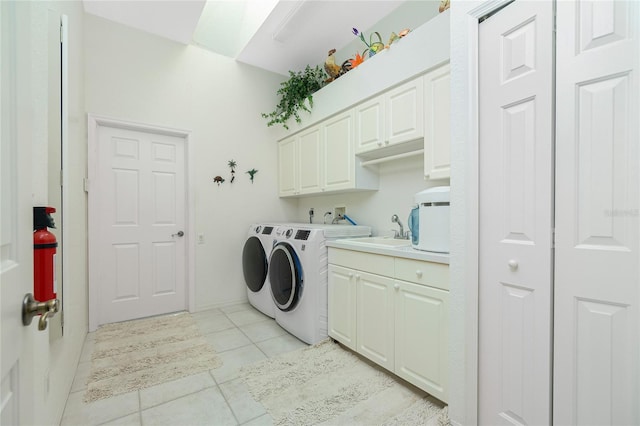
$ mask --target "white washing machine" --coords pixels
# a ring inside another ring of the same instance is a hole
[[[275,318],[278,324],[300,340],[310,344],[315,344],[328,336],[327,312],[328,262],[326,241],[339,238],[370,236],[371,228],[364,226],[295,224],[281,224],[277,229],[269,261],[269,280],[275,308]]]
[[[275,305],[271,293],[268,276],[268,266],[269,258],[272,249],[276,226],[272,224],[254,224],[249,227],[248,235],[243,248],[242,259],[242,264],[244,277],[247,288],[248,299],[250,304],[263,313],[271,318],[275,318]]]

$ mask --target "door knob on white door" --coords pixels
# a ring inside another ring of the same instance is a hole
[[[176,234],[172,234],[172,237],[179,236],[177,237],[182,237],[184,236],[184,232],[181,230],[182,231],[178,231]]]
[[[395,283],[393,287],[394,287],[395,290],[399,290],[400,286],[398,283]]]
[[[508,261],[508,265],[510,269],[514,271],[517,270],[519,265],[517,261],[513,259],[512,259]]]

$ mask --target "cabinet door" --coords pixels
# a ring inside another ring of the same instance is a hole
[[[386,112],[387,118],[386,133],[387,137],[383,144],[387,145],[391,145],[423,138],[424,134],[424,115],[423,92],[423,78],[420,77],[391,90],[386,95]]]
[[[393,279],[363,272],[356,272],[357,294],[357,352],[392,372],[394,368],[394,300]]]
[[[278,180],[279,188],[279,195],[282,197],[296,195],[298,191],[297,172],[297,161],[298,163],[296,136],[280,141],[278,145],[278,158],[279,176]]]
[[[448,364],[448,292],[438,289],[397,280],[394,285],[396,294],[395,301],[395,373],[399,376],[441,400],[447,402]]]
[[[353,142],[354,126],[353,111],[351,110],[328,120],[324,126],[324,168],[323,170],[324,182],[322,190],[325,191],[355,188],[355,157],[353,151]]]
[[[379,96],[371,100],[363,103],[354,108],[356,125],[355,146],[355,152],[357,154],[374,150],[383,146],[385,139],[385,96]]]
[[[424,155],[425,171],[425,176],[432,179],[450,178],[450,66],[447,64],[425,75],[424,80],[425,114],[425,135],[424,139],[425,149]]]
[[[298,174],[299,178],[299,194],[317,193],[321,191],[321,185],[322,179],[321,174],[322,168],[321,164],[322,154],[322,128],[319,126],[315,126],[299,135],[298,146],[299,170]]]
[[[329,265],[328,270],[328,335],[353,350],[356,350],[356,290],[355,275],[354,270],[334,265]]]

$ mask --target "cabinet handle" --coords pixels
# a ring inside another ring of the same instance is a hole
[[[360,278],[360,274],[356,274],[355,276],[356,280],[359,280]]]
[[[353,273],[349,273],[348,276],[350,278],[352,278],[354,274]]]
[[[382,146],[382,142],[380,141],[378,141],[377,144],[378,146]]]
[[[399,290],[400,286],[398,283],[395,283],[394,286],[394,288],[396,291]]]
[[[517,270],[519,265],[517,261],[512,259],[513,260],[509,260],[508,263],[509,268],[514,271]]]
[[[419,278],[421,278],[423,274],[424,273],[420,270],[416,270],[416,276]]]
[[[386,140],[385,143],[385,145],[388,145],[390,143],[389,140]]]

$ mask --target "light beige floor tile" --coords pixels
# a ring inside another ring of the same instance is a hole
[[[246,325],[239,327],[242,331],[245,334],[254,342],[260,342],[275,337],[287,334],[287,331],[278,325],[273,319],[269,321],[262,321]]]
[[[239,373],[242,366],[247,365],[266,358],[264,354],[256,346],[252,344],[237,349],[224,352],[219,354],[223,362],[222,366],[216,369],[210,371],[217,383],[220,384],[239,377]]]
[[[195,319],[201,319],[213,316],[222,314],[224,312],[216,308],[212,308],[214,309],[209,309],[189,314]]]
[[[249,324],[267,320],[271,320],[271,318],[257,310],[252,309],[250,310],[244,310],[228,313],[226,314],[233,323],[238,327]]]
[[[202,334],[207,334],[224,330],[236,327],[229,319],[226,315],[222,314],[217,314],[199,318],[196,318],[196,322]]]
[[[140,413],[136,411],[136,413],[102,424],[101,426],[140,426],[141,422]]]
[[[218,353],[234,349],[251,344],[252,343],[242,331],[235,327],[230,329],[225,330],[205,335],[205,338],[213,348]]]
[[[255,344],[269,357],[272,357],[283,353],[292,351],[301,348],[309,346],[293,336],[289,334],[275,337]]]
[[[168,402],[177,398],[203,390],[204,389],[217,386],[215,382],[207,370],[205,372],[185,377],[140,390],[140,397],[141,409],[145,409]]]
[[[254,400],[244,382],[240,379],[235,379],[222,384],[219,386],[226,400],[236,417],[239,423],[243,423],[260,416],[266,413],[266,411],[261,403]]]
[[[251,420],[245,423],[243,423],[243,426],[273,426],[273,421],[272,417],[268,414],[265,414],[257,418]]]
[[[135,413],[139,411],[139,403],[138,392],[136,391],[116,396],[110,398],[96,401],[88,404],[83,402],[84,392],[77,392],[70,394],[65,409],[61,423],[61,426],[92,425],[97,425]]]
[[[74,392],[83,391],[87,388],[87,381],[90,374],[91,366],[91,362],[79,362],[74,378],[70,392]]]
[[[209,388],[183,397],[149,409],[142,411],[142,424],[147,425],[236,425],[237,422],[231,411],[220,392],[217,388]]]
[[[95,339],[85,339],[84,345],[81,353],[80,362],[87,362],[91,361],[92,354],[95,346]]]
[[[240,311],[252,310],[256,309],[248,303],[237,303],[239,304],[234,304],[226,306],[220,307],[219,310],[227,314]]]

